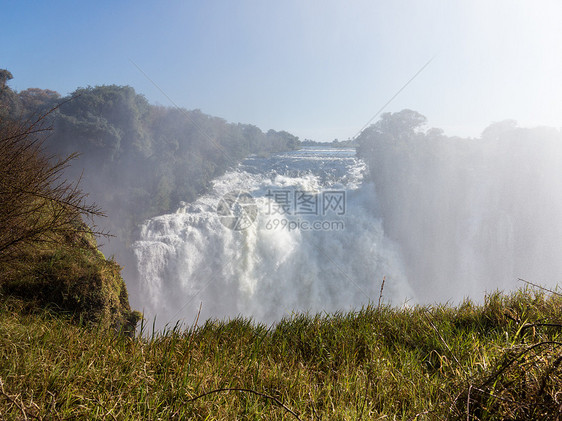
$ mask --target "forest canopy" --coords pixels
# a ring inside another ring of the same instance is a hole
[[[250,154],[268,154],[298,148],[300,139],[287,132],[270,130],[265,133],[257,127],[249,124],[230,123],[221,118],[209,116],[198,110],[189,110],[150,104],[145,97],[129,86],[109,85],[79,88],[66,97],[61,97],[57,92],[46,89],[32,88],[19,92],[12,91],[7,84],[13,76],[8,70],[0,70],[0,118],[30,119],[53,108],[58,107],[51,115],[54,130],[45,145],[50,152],[63,156],[77,152],[81,155],[66,175],[75,179],[81,177],[83,188],[110,215],[108,228],[112,233],[129,241],[136,226],[146,218],[175,210],[182,201],[189,202],[206,192],[214,178],[223,174]]]
[[[546,280],[557,279],[562,271],[562,260],[558,257],[562,235],[562,202],[554,192],[562,192],[562,134],[560,130],[547,127],[521,128],[512,120],[496,122],[487,127],[478,138],[447,137],[442,130],[428,127],[426,118],[418,112],[406,109],[399,112],[383,114],[377,123],[364,130],[358,138],[358,153],[366,162],[375,187],[385,232],[400,244],[408,269],[408,277],[419,287],[418,296],[430,300],[434,295],[438,287],[444,296],[456,296],[458,287],[451,280],[469,285],[486,285],[493,280],[509,281],[517,277]]]

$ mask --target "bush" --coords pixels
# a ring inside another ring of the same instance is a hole
[[[48,113],[31,122],[0,121],[0,293],[26,298],[31,306],[48,306],[58,311],[69,313],[79,319],[97,322],[133,331],[139,316],[137,312],[131,312],[124,282],[120,275],[120,267],[115,262],[107,260],[99,250],[92,230],[81,219],[104,215],[97,206],[86,202],[87,195],[79,189],[78,182],[68,182],[61,174],[73,159],[74,154],[62,159],[46,156],[42,148],[44,136],[51,128],[44,126]]]

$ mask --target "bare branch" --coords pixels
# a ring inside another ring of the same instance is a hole
[[[280,406],[292,415],[298,420],[301,420],[298,415],[284,404],[278,399],[274,397],[251,389],[243,388],[222,388],[218,389],[215,389],[205,393],[192,398],[186,402],[192,402],[199,399],[214,393],[226,392],[230,391],[245,392],[251,393],[274,401],[278,405]]]
[[[87,218],[93,222],[94,218],[105,216],[99,207],[86,201],[88,195],[79,188],[80,179],[74,183],[64,178],[64,171],[78,154],[72,154],[63,158],[59,158],[45,154],[43,146],[45,135],[53,129],[47,122],[47,117],[56,110],[58,106],[46,113],[26,122],[0,121],[0,262],[10,261],[27,245],[41,243],[60,242],[60,236],[68,236],[83,233],[106,236],[107,234],[93,230],[83,223],[82,218]]]

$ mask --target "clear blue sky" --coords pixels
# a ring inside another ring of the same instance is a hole
[[[523,126],[542,125],[562,127],[562,2],[531,1],[317,1],[295,0],[271,1],[88,1],[0,1],[0,66],[13,72],[12,88],[18,90],[34,87],[53,89],[64,95],[79,87],[107,84],[131,85],[153,103],[171,105],[168,99],[130,62],[134,61],[177,105],[219,116],[233,122],[252,123],[263,129],[288,130],[303,139],[325,140],[350,138],[434,55],[434,61],[390,104],[386,111],[411,108],[427,116],[431,126],[443,128],[448,135],[477,136],[491,122],[513,117]]]

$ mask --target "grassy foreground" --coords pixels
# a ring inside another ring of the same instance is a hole
[[[52,315],[45,311],[30,311],[23,302],[11,298],[0,300],[0,419],[198,419],[202,420],[243,419],[347,420],[372,419],[559,419],[562,415],[562,296],[525,289],[511,295],[493,294],[480,307],[467,302],[458,307],[418,307],[406,309],[370,306],[356,312],[321,316],[295,315],[269,328],[241,318],[228,321],[209,321],[196,328],[175,328],[152,337],[132,338],[100,328],[75,325],[60,315]]]

